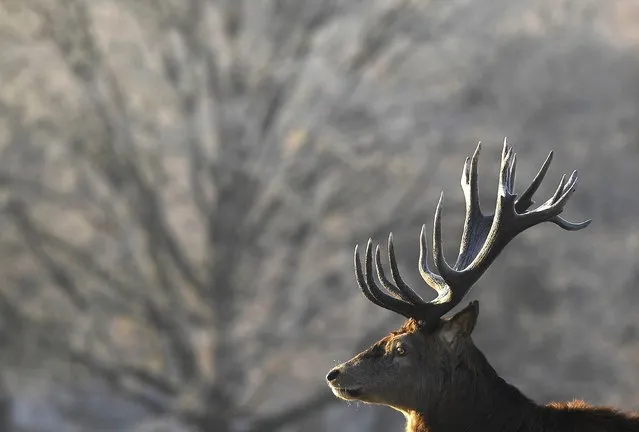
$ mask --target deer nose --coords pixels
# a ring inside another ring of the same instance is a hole
[[[334,368],[327,374],[326,379],[330,382],[336,379],[340,373],[340,372],[339,368]]]

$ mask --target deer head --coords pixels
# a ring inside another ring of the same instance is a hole
[[[480,208],[477,177],[478,158],[481,146],[477,146],[473,156],[465,160],[461,182],[466,204],[465,218],[459,254],[455,264],[450,266],[443,255],[441,228],[443,193],[435,210],[432,250],[435,272],[429,268],[427,257],[427,241],[424,226],[420,236],[419,271],[425,283],[437,292],[435,300],[426,301],[403,281],[399,273],[391,234],[388,241],[391,282],[387,277],[382,266],[379,245],[374,250],[371,239],[367,244],[363,270],[357,246],[354,257],[356,278],[360,289],[368,299],[377,305],[409,318],[401,328],[378,341],[373,346],[331,370],[326,378],[335,395],[343,399],[388,405],[404,412],[419,412],[430,416],[448,403],[472,402],[481,397],[487,382],[499,378],[472,341],[471,335],[478,316],[478,302],[473,302],[450,318],[443,317],[460,302],[509,242],[522,231],[544,222],[551,222],[566,230],[580,230],[591,222],[572,223],[560,216],[577,183],[576,170],[569,177],[563,176],[554,194],[545,203],[531,210],[533,196],[546,174],[552,159],[552,151],[528,188],[519,197],[514,193],[516,162],[516,155],[505,141],[502,153],[496,208],[493,215],[484,215]],[[381,288],[374,279],[373,263]]]

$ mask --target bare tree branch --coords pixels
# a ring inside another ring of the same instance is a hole
[[[52,280],[67,297],[78,310],[85,310],[88,306],[88,300],[82,295],[73,278],[64,267],[58,264],[42,247],[41,241],[33,227],[33,223],[29,215],[26,211],[23,203],[17,200],[13,200],[6,206],[7,211],[13,218],[32,253],[49,274]]]

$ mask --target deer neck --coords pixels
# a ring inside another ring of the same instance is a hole
[[[404,412],[407,421],[406,432],[483,432],[487,431],[520,432],[525,424],[533,424],[538,413],[537,405],[498,375],[477,349],[479,364],[475,363],[476,368],[469,369],[458,381],[451,383],[451,388],[433,401],[424,403],[420,409]]]

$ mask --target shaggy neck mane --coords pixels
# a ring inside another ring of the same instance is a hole
[[[438,432],[461,431],[467,432],[506,431],[523,431],[522,426],[534,419],[538,413],[538,407],[518,390],[500,377],[477,348],[471,346],[463,352],[463,364],[451,376],[452,381],[446,386],[449,390],[430,401],[422,401],[420,409],[404,412],[407,420],[406,432]]]
[[[447,392],[433,402],[423,401],[420,409],[404,412],[407,421],[406,432],[483,432],[491,431],[508,432],[552,432],[575,431],[592,432],[615,431],[639,431],[639,416],[622,414],[615,410],[603,407],[590,407],[582,401],[574,401],[566,403],[552,403],[546,406],[538,405],[524,395],[516,388],[499,376],[479,350],[473,346],[468,351],[466,365],[473,365],[473,368],[464,368],[463,372],[457,370]]]

